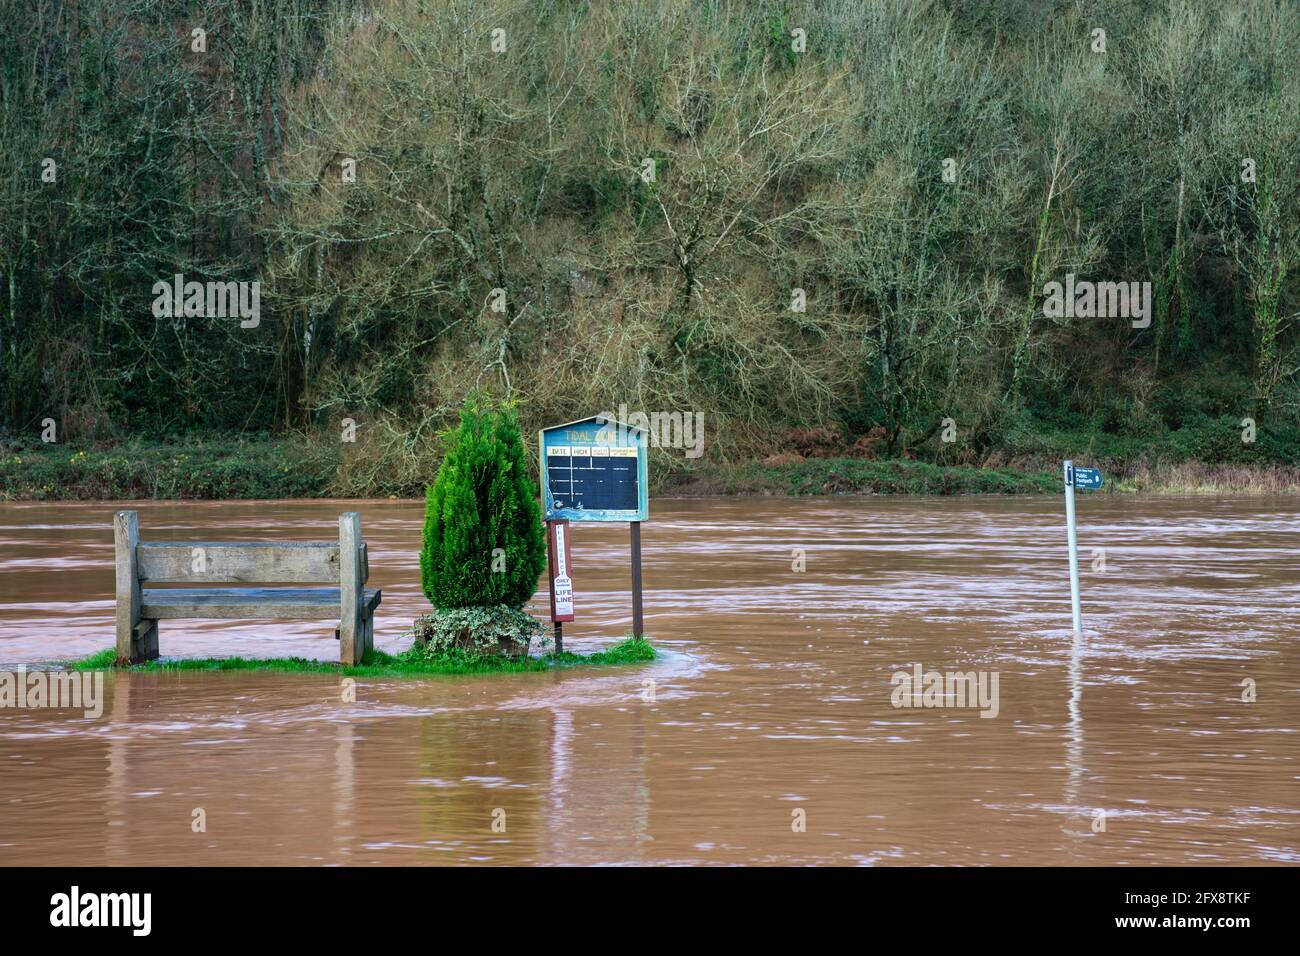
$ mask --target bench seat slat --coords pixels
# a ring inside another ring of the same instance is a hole
[[[341,601],[339,588],[285,588],[146,588],[142,591],[141,618],[157,620],[182,619],[337,619],[340,614]],[[381,594],[379,590],[366,589],[363,594],[366,617],[380,604]]]
[[[147,583],[192,583],[215,582],[240,583],[338,583],[340,566],[339,543],[326,541],[300,542],[288,541],[251,543],[247,542],[155,541],[139,543],[136,549],[140,581]]]

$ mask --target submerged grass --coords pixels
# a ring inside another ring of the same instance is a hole
[[[191,659],[163,659],[123,668],[132,672],[226,671],[265,671],[285,673],[337,674],[364,677],[413,677],[476,674],[542,672],[585,666],[637,664],[654,660],[658,654],[646,638],[630,636],[622,642],[604,650],[585,655],[566,653],[514,659],[455,650],[428,658],[416,649],[393,655],[377,650],[372,651],[361,665],[345,667],[336,663],[300,658],[255,659],[238,657]],[[79,671],[115,669],[115,650],[107,649],[70,664],[70,669]]]

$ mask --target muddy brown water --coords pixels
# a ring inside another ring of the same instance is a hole
[[[644,534],[647,626],[663,656],[649,665],[530,675],[358,681],[356,703],[343,704],[337,676],[242,673],[107,676],[102,719],[74,711],[0,709],[0,864],[518,864],[597,863],[1074,864],[1276,864],[1300,861],[1300,624],[1300,501],[1086,498],[1080,502],[1085,638],[1073,639],[1060,499],[973,498],[716,499],[655,501]],[[113,645],[112,503],[0,503],[0,668],[82,656]],[[397,651],[410,618],[424,609],[416,564],[423,510],[418,502],[136,503],[144,539],[332,538],[340,511],[360,510],[375,585],[384,588],[376,644]],[[572,538],[578,621],[565,629],[568,647],[583,652],[614,642],[630,628],[627,525],[580,526]],[[163,622],[163,655],[337,656],[329,622]],[[997,673],[998,716],[967,708],[894,708],[892,676],[919,663],[927,670]],[[1242,701],[1244,679],[1255,682],[1256,701]]]

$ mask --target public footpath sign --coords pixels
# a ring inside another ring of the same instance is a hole
[[[1102,487],[1103,479],[1100,470],[1092,468],[1083,468],[1067,463],[1068,467],[1066,477],[1067,483],[1076,488],[1088,490],[1095,490]]]
[[[1074,489],[1078,488],[1091,490],[1101,488],[1103,480],[1099,469],[1076,467],[1071,460],[1065,460],[1063,466],[1071,597],[1072,619],[1074,633],[1079,636],[1082,632],[1080,591]]]

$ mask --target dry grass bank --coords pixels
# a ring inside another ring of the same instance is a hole
[[[1245,465],[1233,464],[1208,464],[1197,462],[1141,464],[1115,482],[1115,491],[1122,492],[1164,495],[1203,495],[1268,496],[1300,493],[1300,467],[1274,464]]]

